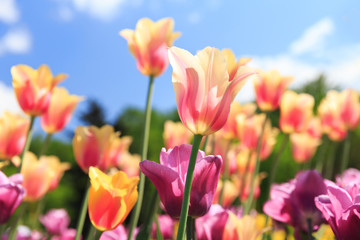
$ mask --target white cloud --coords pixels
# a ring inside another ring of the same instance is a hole
[[[15,96],[14,91],[11,87],[6,86],[3,82],[0,81],[0,115],[5,111],[9,111],[15,113],[19,113],[23,114],[23,113],[19,106]]]
[[[335,28],[332,20],[328,18],[324,18],[312,26],[308,28],[298,40],[294,42],[290,45],[290,52],[294,54],[301,54],[314,51],[321,50],[322,50],[323,45],[326,37],[327,37],[333,33]]]
[[[32,46],[32,38],[29,31],[27,29],[21,28],[16,28],[14,29],[10,29],[0,40],[0,56],[4,55],[8,53],[15,54],[24,54],[29,52]]]
[[[0,21],[2,21],[8,24],[12,24],[17,22],[20,18],[20,13],[16,5],[16,4],[15,0],[0,0]]]
[[[127,0],[73,0],[73,4],[74,6],[77,10],[89,13],[92,16],[99,19],[104,20],[110,20],[114,18],[126,1]]]

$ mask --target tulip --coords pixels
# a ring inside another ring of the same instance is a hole
[[[355,130],[357,127],[359,123],[360,119],[360,107],[359,94],[355,91],[351,89],[347,89],[340,93],[340,104],[341,108],[340,117],[345,124],[347,128],[351,130]]]
[[[266,202],[263,207],[264,212],[271,217],[276,220],[284,223],[289,224],[295,228],[295,235],[298,235],[302,232],[308,232],[308,221],[311,220],[312,227],[312,231],[316,231],[324,220],[321,213],[315,206],[314,198],[319,195],[326,193],[326,186],[325,182],[319,173],[314,170],[309,170],[298,173],[294,179],[289,181],[290,182],[277,185],[273,185],[271,188],[270,197],[271,199]]]
[[[122,157],[122,161],[121,162],[118,166],[120,170],[124,171],[129,177],[138,176],[139,176],[140,169],[139,168],[139,164],[141,160],[141,159],[140,155],[127,153],[124,153]]]
[[[70,120],[71,116],[77,105],[83,98],[75,95],[70,95],[65,88],[55,87],[52,94],[50,99],[50,103],[48,109],[41,117],[41,125],[45,132],[50,133],[61,131]]]
[[[193,135],[192,134],[188,129],[184,127],[184,125],[180,122],[174,122],[169,120],[165,122],[163,136],[165,148],[173,148],[178,145],[190,143],[191,140]]]
[[[281,130],[285,133],[301,132],[306,130],[310,121],[313,116],[314,98],[310,95],[304,93],[300,94],[287,90],[283,95],[281,99],[280,106],[280,126]]]
[[[244,66],[249,62],[251,61],[251,58],[240,58],[236,63],[236,58],[234,54],[231,49],[224,49],[221,51],[225,58],[227,63],[227,71],[229,75],[229,81],[232,81],[234,78],[237,72],[239,67]]]
[[[174,233],[175,220],[173,219],[168,215],[159,215],[158,218],[158,222],[161,234],[164,240],[165,239],[173,239]],[[156,239],[157,233],[156,225],[154,221],[152,228],[151,237],[154,239]]]
[[[54,175],[54,176],[50,184],[49,190],[47,191],[52,191],[56,189],[57,188],[62,177],[65,171],[69,170],[71,168],[71,164],[66,162],[64,163],[60,162],[59,158],[56,156],[41,156],[40,159],[40,161],[42,161],[46,162],[47,168],[52,170]]]
[[[0,159],[10,159],[15,156],[20,154],[23,151],[30,122],[28,119],[21,116],[17,114],[13,114],[5,111],[0,119]]]
[[[179,218],[180,215],[184,192],[185,182],[192,146],[191,145],[183,144],[167,151],[163,148],[160,154],[160,164],[147,160],[140,162],[140,169],[154,184],[159,194],[162,203],[167,213],[174,218]],[[221,156],[205,156],[204,151],[198,151],[194,173],[192,186],[190,195],[189,216],[196,217],[203,216],[209,209],[212,203],[219,177],[222,161]]]
[[[279,72],[275,70],[268,71],[270,72],[259,71],[259,77],[254,82],[254,87],[256,95],[256,100],[257,104],[262,111],[272,111],[276,110],[279,106],[281,97],[294,78],[290,76],[281,76]]]
[[[234,201],[239,195],[239,190],[235,184],[231,181],[225,181],[225,184],[220,180],[217,187],[216,192],[214,196],[214,200],[213,202],[214,204],[219,203],[219,199],[221,192],[222,188],[224,187],[222,199],[222,206],[226,208],[230,207],[231,205]]]
[[[81,126],[77,127],[75,131],[75,135],[73,139],[73,145],[74,155],[76,160],[78,164],[84,172],[88,172],[89,167],[91,166],[100,168],[101,170],[105,170],[109,167],[111,163],[110,152],[110,147],[113,141],[117,138],[118,134],[114,132],[113,126],[106,125],[104,127],[98,128],[94,126],[86,127]]]
[[[126,230],[124,226],[120,224],[120,225],[113,230],[103,232],[101,235],[99,240],[127,240],[128,238]]]
[[[106,155],[106,158],[110,160],[105,160],[106,162],[110,162],[110,166],[113,167],[118,167],[122,164],[127,162],[129,158],[129,148],[132,142],[132,137],[128,136],[125,136],[121,137],[110,138],[111,141],[112,140]],[[137,165],[137,170],[138,168],[138,163]],[[121,133],[117,133],[115,134],[119,134]]]
[[[234,183],[239,190],[239,197],[241,202],[244,202],[249,198],[251,183],[254,172],[249,172],[244,175],[245,176],[235,175],[231,178]],[[266,174],[264,173],[259,173],[259,174],[255,176],[254,181],[254,186],[253,184],[254,190],[253,196],[256,200],[260,195],[260,185],[261,181],[265,178]]]
[[[322,128],[321,121],[319,117],[314,117],[309,121],[308,126],[306,132],[311,136],[314,138],[321,139],[322,137]]]
[[[174,40],[180,36],[180,33],[173,33],[174,21],[170,18],[164,18],[156,22],[154,22],[146,17],[138,21],[135,30],[126,29],[121,31],[120,35],[128,41],[129,50],[136,60],[138,70],[144,75],[157,77],[162,74],[168,65],[167,48],[172,46]]]
[[[23,111],[28,115],[35,116],[41,115],[47,111],[50,102],[50,98],[52,93],[53,88],[59,83],[63,81],[68,75],[60,74],[54,77],[53,77],[51,72],[48,66],[42,65],[36,70],[26,65],[16,65],[11,68],[11,72],[13,79],[13,85],[18,102]]]
[[[65,209],[53,209],[51,210],[50,210],[44,215],[40,217],[40,221],[45,227],[47,231],[51,234],[60,234],[65,231],[68,227],[70,223],[70,218],[68,214]]]
[[[173,68],[172,80],[175,92],[179,116],[184,125],[194,134],[208,135],[221,129],[226,122],[230,111],[230,105],[238,92],[249,78],[255,78],[257,75],[255,71],[245,66],[239,67],[235,76],[231,81],[227,70],[227,62],[220,50],[214,48],[208,47],[200,51],[194,56],[187,51],[176,47],[172,47],[168,50],[169,54],[169,61]]]
[[[306,132],[302,132],[304,133],[292,133],[290,136],[291,145],[292,151],[292,155],[295,161],[301,163],[303,163],[309,161],[314,155],[317,149],[317,147],[321,144],[321,140],[317,138],[315,138]]]
[[[237,227],[238,233],[238,240],[256,240],[263,233],[268,230],[268,229],[263,226],[260,226],[264,224],[259,225],[259,217],[262,218],[264,217],[261,215],[254,216],[250,215],[245,215],[239,219],[238,222],[238,229]]]
[[[53,236],[52,235],[51,240],[74,240],[76,236],[76,229],[71,228],[67,228],[69,229],[65,229],[63,232],[62,231],[60,235]],[[39,238],[35,239],[37,240]],[[80,238],[81,240],[81,237]]]
[[[91,167],[89,169],[89,174],[91,185],[89,192],[89,199],[88,208],[90,220],[95,227],[101,231],[110,230],[114,229],[124,221],[136,202],[138,197],[137,186],[139,179],[138,177],[133,177],[129,178],[124,172],[120,171],[110,177],[97,168]]]
[[[211,240],[232,239],[228,237],[224,238],[225,235],[229,236],[230,229],[226,229],[227,223],[230,219],[229,214],[230,216],[230,211],[223,209],[220,205],[212,205],[208,213],[201,217],[197,218],[195,222],[196,226],[197,240]],[[234,226],[233,231],[234,235],[236,234],[236,230]]]
[[[355,197],[360,190],[360,171],[356,169],[351,168],[346,170],[339,176],[336,176],[336,185],[344,189],[349,193],[352,198],[356,198]]]
[[[327,195],[321,195],[315,198],[315,202],[316,206],[322,213],[326,220],[330,225],[335,235],[336,239],[360,239],[360,228],[358,227],[360,223],[360,218],[359,214],[360,208],[360,194],[359,192],[353,197],[345,190],[335,185],[328,185],[327,188]]]
[[[0,210],[0,225],[6,223],[10,218],[22,201],[25,195],[25,190],[22,186],[23,176],[20,174],[15,174],[8,178],[4,173],[0,171],[0,201],[1,205]]]

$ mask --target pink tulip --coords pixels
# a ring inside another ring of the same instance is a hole
[[[321,144],[321,140],[317,138],[315,138],[306,132],[302,132],[304,133],[293,133],[290,135],[290,139],[292,151],[292,155],[295,161],[301,163],[303,163],[309,161],[314,155],[316,151],[318,146]]]
[[[50,234],[60,234],[64,231],[66,230],[70,223],[70,218],[66,210],[64,209],[54,209],[50,210],[44,215],[40,217],[40,221],[45,227]]]
[[[74,240],[76,236],[76,229],[70,228],[68,229],[63,230],[60,235],[58,235],[51,237],[51,240]],[[81,239],[82,239],[81,235],[80,238]]]
[[[330,225],[337,239],[341,240],[352,239],[360,239],[360,213],[360,195],[359,191],[354,197],[351,197],[349,193],[343,189],[335,185],[329,185],[327,188],[327,195],[321,195],[315,198],[315,202],[316,206],[322,213],[325,218]]]
[[[351,168],[346,170],[339,176],[336,176],[336,185],[346,190],[350,195],[353,199],[360,191],[360,171],[356,169]]]
[[[276,110],[279,106],[281,97],[294,78],[290,76],[281,76],[279,72],[275,70],[267,72],[262,71],[258,71],[260,76],[254,81],[254,85],[256,96],[256,101],[259,107],[263,111],[272,111]]]
[[[158,221],[161,234],[163,238],[163,239],[167,240],[168,239],[173,239],[174,234],[174,230],[175,220],[173,219],[168,215],[159,215],[158,217]],[[152,230],[151,235],[152,238],[156,239],[157,231],[155,221],[152,226]]]
[[[154,184],[159,194],[161,201],[164,206],[167,213],[174,218],[179,218],[181,210],[186,177],[192,146],[190,145],[184,144],[167,151],[163,148],[160,154],[160,164],[146,160],[140,163],[140,169]],[[211,206],[218,182],[222,161],[221,156],[205,156],[204,151],[199,151],[196,159],[196,163],[190,197],[189,212],[189,216],[196,217],[203,216]]]
[[[167,48],[172,46],[174,40],[180,36],[180,33],[173,33],[174,21],[170,18],[165,18],[155,22],[147,18],[142,18],[137,23],[135,31],[134,30],[126,29],[121,31],[120,35],[128,41],[129,50],[136,60],[138,70],[143,74],[149,76],[158,76],[162,74],[168,65]]]
[[[25,190],[22,186],[23,176],[20,174],[15,174],[8,178],[4,173],[0,171],[0,225],[6,223],[10,218],[22,201],[25,195]]]
[[[118,227],[113,230],[108,231],[104,231],[101,235],[99,240],[127,240],[128,238],[127,230],[126,230],[124,226],[120,224]],[[139,228],[136,228],[133,235],[132,239],[135,240],[136,237],[139,231]]]
[[[173,68],[172,80],[175,92],[179,116],[184,125],[194,134],[208,135],[217,131],[223,127],[227,120],[229,113],[231,104],[233,100],[245,83],[247,79],[257,77],[256,72],[248,67],[244,66],[239,67],[235,76],[232,80],[229,77],[226,59],[219,49],[208,47],[200,51],[194,56],[187,51],[176,47],[171,47],[168,51],[170,64]]]
[[[314,198],[319,195],[326,193],[326,186],[324,180],[318,172],[314,170],[306,170],[308,171],[301,172],[296,175],[295,179],[288,181],[290,182],[277,185],[273,185],[271,188],[270,197],[271,199],[266,202],[263,209],[266,214],[278,221],[289,224],[295,228],[295,233],[297,236],[301,232],[308,232],[308,219],[310,219],[315,232],[323,221],[322,213],[315,206]]]

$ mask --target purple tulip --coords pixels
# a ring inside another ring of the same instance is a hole
[[[308,232],[308,220],[310,220],[314,231],[316,231],[324,220],[321,213],[315,205],[314,198],[319,195],[326,193],[326,183],[318,172],[314,170],[309,170],[298,173],[295,178],[287,183],[272,186],[270,194],[271,195],[271,199],[265,203],[263,209],[266,214],[278,221],[289,224],[295,228],[295,235],[298,236],[302,232]]]
[[[327,195],[322,195],[315,198],[315,203],[317,207],[323,214],[325,218],[330,225],[337,239],[341,240],[345,239],[360,239],[360,191],[353,197],[345,190],[335,185],[331,185],[327,187]]]
[[[70,218],[67,213],[65,209],[51,209],[44,215],[40,217],[40,221],[45,227],[50,234],[60,234],[64,232],[66,230],[70,223]]]
[[[161,234],[165,240],[167,239],[171,239],[173,238],[174,230],[174,220],[168,215],[159,215],[158,218],[159,226]],[[152,238],[156,239],[157,231],[155,221],[152,226],[152,232],[151,234]]]
[[[225,229],[226,224],[229,217],[229,215],[228,210],[223,209],[220,205],[216,204],[217,205],[212,205],[208,213],[201,217],[196,219],[196,227],[197,239],[200,240],[211,240],[222,239]]]
[[[174,218],[179,218],[182,204],[185,182],[192,146],[187,144],[183,144],[167,151],[163,148],[160,154],[160,164],[146,160],[140,163],[140,169],[154,184],[159,194],[161,200],[167,213]],[[202,216],[207,213],[212,203],[218,182],[222,161],[221,156],[205,156],[204,151],[199,151],[197,156],[190,196],[189,210],[188,215],[194,217]]]
[[[344,189],[349,193],[352,198],[354,198],[359,191],[360,185],[360,172],[359,170],[350,168],[350,169],[345,170],[342,174],[342,175],[336,177],[336,184],[340,187]]]
[[[0,225],[6,223],[20,204],[25,196],[25,190],[22,186],[23,176],[20,174],[15,174],[8,178],[4,173],[0,171]]]

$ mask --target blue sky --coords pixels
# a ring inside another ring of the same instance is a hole
[[[144,108],[148,81],[146,77],[141,75],[136,68],[135,61],[128,50],[126,41],[119,36],[118,31],[127,28],[134,29],[137,21],[144,16],[156,20],[165,17],[172,17],[175,21],[175,31],[182,32],[182,36],[173,44],[194,53],[198,50],[210,45],[219,48],[231,48],[238,57],[243,56],[252,57],[251,66],[262,68],[266,70],[277,69],[284,74],[295,76],[294,87],[314,78],[324,72],[332,83],[340,84],[343,88],[350,87],[360,90],[360,33],[359,29],[360,17],[360,1],[300,1],[270,0],[240,1],[202,0],[198,1],[182,0],[48,0],[30,1],[0,0],[0,112],[7,108],[17,112],[17,104],[12,95],[10,67],[17,64],[26,64],[36,68],[41,64],[48,64],[55,75],[62,72],[69,74],[69,78],[60,85],[68,89],[70,93],[99,100],[106,109],[110,121],[129,105]],[[166,111],[174,108],[176,104],[171,81],[171,66],[165,73],[155,80],[154,107]],[[253,99],[252,83],[247,83],[244,90],[239,93],[238,99],[243,102]],[[74,119],[69,126],[74,127],[79,123]],[[85,108],[86,104],[81,103],[77,112]]]

